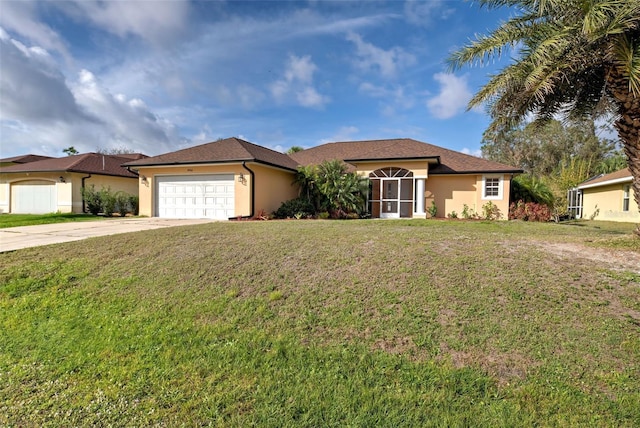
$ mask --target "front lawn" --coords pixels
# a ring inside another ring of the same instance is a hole
[[[58,223],[66,222],[85,221],[98,220],[104,218],[88,214],[62,213],[53,213],[49,214],[0,214],[0,228],[5,228],[23,226]]]
[[[634,225],[589,222],[576,225],[536,224],[516,222],[406,221],[301,221],[223,222],[112,236],[0,254],[0,425],[14,426],[434,426],[640,426],[640,263],[640,242],[631,235]]]

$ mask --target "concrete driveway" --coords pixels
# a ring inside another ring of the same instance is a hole
[[[150,218],[131,218],[119,219],[115,218],[97,221],[84,221],[17,227],[0,229],[0,252],[4,252],[39,246],[81,240],[91,237],[111,235],[132,232],[177,226],[207,223],[217,221],[206,219],[172,219]]]

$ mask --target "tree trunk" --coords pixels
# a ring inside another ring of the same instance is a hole
[[[617,104],[619,117],[615,124],[619,136],[623,144],[623,148],[628,160],[628,166],[633,177],[632,186],[635,201],[640,212],[640,97],[634,95],[630,90],[628,80],[624,75],[617,70],[612,69],[607,77],[607,86],[609,90],[614,97]],[[635,232],[640,238],[640,223],[636,228]]]

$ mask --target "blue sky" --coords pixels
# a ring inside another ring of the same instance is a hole
[[[482,110],[465,111],[468,99],[496,70],[496,66],[468,68],[449,74],[444,59],[477,33],[488,33],[509,16],[509,10],[487,10],[476,3],[460,0],[332,2],[314,1],[193,2],[179,1],[108,1],[80,0],[47,2],[0,1],[0,158],[29,153],[62,156],[62,149],[71,146],[82,152],[123,147],[153,155],[234,136],[283,152],[292,146],[312,147],[323,142],[407,137],[472,154],[479,154],[482,134],[490,120]]]

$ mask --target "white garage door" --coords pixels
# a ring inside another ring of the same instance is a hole
[[[39,181],[34,180],[30,181],[25,181],[11,185],[12,213],[29,214],[40,214],[57,212],[57,196],[55,183],[44,181]]]
[[[234,216],[234,176],[230,174],[220,175],[174,176],[156,177],[157,206],[156,216],[166,218],[200,218],[227,219]]]

